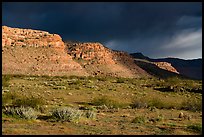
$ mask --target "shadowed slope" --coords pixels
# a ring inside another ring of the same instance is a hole
[[[117,51],[113,51],[103,46],[102,44],[98,43],[68,43],[66,44],[67,46],[68,54],[72,56],[74,60],[81,64],[91,75],[103,75],[107,76],[126,77],[140,77],[149,76],[147,72],[146,72],[135,64],[133,58],[126,53],[124,52]]]

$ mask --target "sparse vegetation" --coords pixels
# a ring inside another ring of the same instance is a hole
[[[202,100],[193,98],[189,98],[191,99],[188,99],[182,102],[181,107],[181,109],[193,111],[202,111]]]
[[[137,123],[142,124],[146,122],[146,118],[143,116],[136,116],[132,121],[132,123]]]
[[[69,107],[60,107],[62,108],[57,108],[54,110],[53,110],[52,114],[53,118],[55,118],[60,121],[65,121],[74,122],[78,122],[82,115],[82,112],[79,110],[74,109]]]
[[[104,105],[108,107],[109,108],[119,108],[123,107],[124,104],[122,104],[114,100],[107,96],[101,96],[103,97],[98,97],[93,99],[91,103],[96,106],[100,106]]]
[[[12,117],[17,117],[27,119],[35,119],[37,118],[37,114],[38,114],[33,108],[29,107],[7,107],[5,108],[3,113],[7,115],[14,116]]]
[[[44,100],[42,98],[30,97],[23,97],[15,100],[14,100],[12,104],[15,106],[22,107],[29,107],[37,109],[41,108],[39,107],[45,104]]]
[[[179,104],[174,104],[171,102],[166,101],[165,99],[161,99],[160,97],[141,97],[139,98],[137,97],[132,99],[132,103],[129,105],[133,108],[152,108],[154,107],[160,109],[164,108],[167,109],[173,108],[177,108]]]
[[[85,112],[85,117],[91,119],[96,119],[96,112],[92,111],[93,110],[89,110]]]
[[[17,99],[18,97],[19,99],[19,95],[17,93],[13,92],[10,92],[2,94],[2,106],[4,106],[11,105],[13,100]]]
[[[61,129],[67,134],[122,134],[177,134],[176,129],[180,130],[179,134],[200,134],[200,128],[198,124],[202,122],[202,95],[198,92],[186,92],[185,87],[183,92],[167,92],[153,89],[156,87],[161,87],[170,86],[175,87],[180,84],[174,85],[176,82],[169,83],[164,86],[166,80],[153,78],[136,78],[132,79],[126,78],[121,78],[123,83],[117,83],[118,78],[110,77],[93,77],[89,76],[85,77],[71,76],[37,76],[15,75],[9,75],[9,87],[3,87],[2,102],[2,116],[3,134],[16,133],[12,125],[14,125],[18,133],[23,134],[30,131],[33,128],[37,129],[39,133],[46,134],[62,134]],[[203,83],[199,81],[191,81],[188,86],[188,89],[198,87]],[[184,87],[186,80],[178,79],[182,88]],[[178,118],[181,111],[185,114],[186,118]],[[32,124],[26,121],[26,119],[37,119],[36,121],[32,121]],[[28,124],[33,127],[28,130]],[[188,125],[190,121],[192,125]]]
[[[166,102],[164,101],[159,98],[150,98],[152,99],[148,100],[148,107],[155,107],[160,109],[164,108],[168,108],[168,102]]]
[[[160,122],[158,121],[163,121],[164,120],[164,116],[161,114],[159,115],[155,118],[153,118],[153,121]]]
[[[193,125],[188,125],[187,128],[188,129],[192,130],[201,134],[202,134],[202,124],[191,124]]]
[[[117,83],[124,83],[125,81],[125,79],[123,78],[117,78],[116,84]]]
[[[143,108],[147,108],[148,107],[147,100],[143,98],[136,98],[134,99],[133,100],[131,106],[133,108],[139,108],[137,109]]]
[[[9,75],[2,75],[2,86],[4,87],[8,87],[9,85],[9,81],[11,80],[11,76]]]

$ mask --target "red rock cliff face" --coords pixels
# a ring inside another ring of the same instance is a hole
[[[2,47],[7,46],[24,46],[41,47],[46,46],[53,47],[57,49],[62,49],[62,51],[65,47],[64,43],[59,35],[55,34],[51,34],[47,33],[49,32],[36,30],[28,29],[11,28],[9,27],[3,26],[2,29]]]
[[[60,36],[56,34],[51,34],[47,32],[43,31],[27,29],[11,28],[3,25],[2,30],[2,68],[3,74],[11,74],[46,75],[78,75],[82,76],[95,75],[107,76],[126,77],[140,77],[149,76],[149,74],[135,64],[133,59],[125,52],[113,51],[105,47],[99,43],[73,43],[65,44]]]
[[[172,63],[164,62],[153,62],[155,65],[162,69],[172,72],[179,74],[179,72],[170,64]]]
[[[106,63],[114,64],[114,60],[113,62],[112,57],[113,56],[111,50],[103,46],[102,44],[98,43],[73,43],[68,45],[68,54],[72,56],[75,59],[80,60],[84,60],[84,65],[89,64],[108,64]]]
[[[71,56],[65,52],[65,45],[60,36],[56,34],[51,34],[47,32],[35,30],[27,29],[12,28],[4,26],[2,28],[2,66],[3,74],[28,74],[51,75],[88,75],[85,70],[81,66],[81,65],[73,61]]]
[[[120,77],[139,77],[148,76],[148,74],[142,69],[135,64],[133,58],[132,58],[126,53],[117,51],[113,51],[108,48],[104,47],[102,44],[98,43],[67,43],[67,51],[70,56],[76,61],[80,63],[91,75],[104,75]]]

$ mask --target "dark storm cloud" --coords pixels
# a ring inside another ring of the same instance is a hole
[[[81,2],[73,3],[69,2],[65,3],[59,3],[55,2],[51,3],[35,2],[22,3],[18,2],[19,3],[3,3],[3,25],[7,25],[13,27],[29,28],[36,29],[45,30],[51,33],[56,33],[61,35],[64,40],[93,41],[97,41],[102,43],[106,46],[117,50],[121,50],[129,52],[142,52],[151,57],[169,56],[170,55],[176,56],[181,55],[183,51],[193,51],[192,47],[202,49],[202,38],[198,43],[186,40],[189,46],[185,47],[181,45],[186,43],[181,41],[187,34],[189,37],[196,37],[197,41],[202,35],[202,9],[202,3],[184,2],[166,3],[159,2],[149,3],[129,3],[122,2],[116,3],[105,3],[99,2],[93,3],[87,2],[83,3]],[[188,56],[183,56],[183,58],[189,58],[196,57],[197,52],[192,52],[192,54]],[[175,36],[181,37],[181,39],[176,39]],[[170,54],[169,51],[175,52]],[[197,56],[201,57],[201,53]],[[169,47],[166,49],[162,47]],[[191,31],[184,31],[189,30]]]

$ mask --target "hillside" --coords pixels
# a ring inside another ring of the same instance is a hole
[[[174,58],[163,58],[159,59],[151,59],[151,61],[158,62],[164,61],[172,64],[173,67],[176,68],[177,71],[181,74],[187,76],[191,78],[198,79],[202,79],[202,59],[185,60],[184,59]]]
[[[106,76],[127,77],[140,77],[149,76],[149,74],[135,64],[133,58],[126,53],[117,51],[113,51],[105,47],[99,43],[64,43],[59,35],[55,34],[51,34],[47,32],[43,31],[28,29],[11,28],[4,26],[2,28],[2,66],[3,74],[15,74],[48,75],[52,76],[63,75],[93,76],[98,75]]]
[[[177,59],[173,59],[169,58],[165,59],[151,59],[139,53],[128,55],[130,54],[120,51],[116,51],[112,50],[97,42],[89,42],[85,43],[77,42],[64,42],[60,36],[56,34],[50,34],[49,32],[37,30],[13,28],[5,26],[2,26],[2,68],[3,74],[17,74],[40,75],[60,76],[64,75],[71,76],[69,75],[86,76],[105,76],[124,77],[131,78],[155,76],[161,77],[178,76],[179,74],[193,78],[201,79],[202,73],[202,69],[201,65],[203,60],[192,61]],[[147,60],[149,62],[139,62],[137,59]]]
[[[100,43],[96,42],[88,42],[84,43],[78,42],[63,42],[62,38],[58,35],[36,30],[12,28],[3,26],[2,43],[2,125],[2,134],[9,135],[16,135],[20,134],[25,135],[35,135],[39,134],[48,135],[122,135],[184,135],[198,135],[202,134],[202,80],[183,79],[177,70],[168,62],[154,62],[144,59],[137,59],[125,52],[111,50]]]
[[[55,34],[49,34],[48,32],[28,29],[24,29],[12,28],[4,26],[2,28],[2,70],[3,74],[16,74],[49,75],[75,75],[73,74],[82,75],[88,75],[79,64],[72,60],[72,57],[65,53],[65,47],[64,43],[59,35]]]
[[[67,47],[67,51],[70,56],[82,66],[92,75],[100,75],[122,77],[136,77],[141,76],[143,77],[148,75],[149,74],[135,64],[133,58],[127,54],[128,53],[118,51],[114,51],[106,47],[99,43],[66,43]]]
[[[133,58],[138,59],[143,59],[149,62],[153,63],[159,67],[159,68],[170,71],[174,72],[187,77],[195,79],[202,79],[202,59],[197,59],[187,60],[176,58],[163,58],[153,59],[143,55],[142,53],[134,53],[130,54]]]

